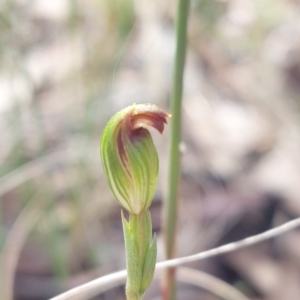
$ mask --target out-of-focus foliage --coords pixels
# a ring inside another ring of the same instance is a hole
[[[169,97],[174,49],[174,18],[176,7],[174,0],[7,0],[0,2],[0,178],[1,213],[0,239],[3,250],[5,280],[0,280],[10,290],[7,278],[13,273],[15,300],[46,299],[66,289],[125,266],[119,209],[113,200],[103,177],[98,150],[101,133],[106,122],[115,112],[132,103],[152,102],[167,110]],[[264,230],[300,214],[299,122],[300,50],[300,2],[295,0],[193,0],[189,25],[189,46],[186,64],[183,120],[182,171],[179,244],[179,255],[190,254],[226,241],[241,238]],[[255,299],[299,299],[299,233],[294,232],[276,240],[273,244],[264,244],[217,260],[195,264],[235,285]],[[159,239],[161,205],[166,181],[167,134],[155,140],[161,159],[160,175],[152,212],[153,224]],[[115,290],[99,299],[122,299],[122,290]],[[202,293],[200,299],[212,299],[209,295]],[[27,243],[22,244],[21,233]],[[11,262],[17,262],[15,270]],[[193,299],[182,295],[182,299]],[[282,289],[283,280],[287,285]]]

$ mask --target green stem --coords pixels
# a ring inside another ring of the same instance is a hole
[[[179,146],[181,138],[181,108],[183,85],[183,78],[186,50],[187,26],[190,0],[177,0],[177,10],[176,33],[177,40],[176,43],[176,49],[175,62],[173,76],[173,83],[171,99],[171,111],[172,115],[171,122],[171,129],[169,164],[168,191],[164,212],[164,235],[166,247],[166,258],[170,259],[174,257],[176,252],[176,245],[175,240],[177,218],[178,186],[180,175],[180,155]],[[174,299],[175,295],[174,282],[174,270],[170,269],[166,271],[165,282],[163,288],[163,295],[165,300]]]
[[[156,239],[152,237],[152,226],[150,212],[148,211],[142,212],[138,215],[130,214],[128,223],[122,214],[122,220],[124,233],[126,256],[127,272],[126,295],[128,300],[142,300],[145,291],[151,283],[153,277],[156,261],[156,255],[157,251],[156,244]]]

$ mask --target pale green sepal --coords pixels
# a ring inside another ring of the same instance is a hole
[[[139,256],[138,249],[132,234],[130,226],[130,222],[127,222],[122,211],[122,220],[124,236],[126,253],[127,280],[126,285],[126,290],[127,300],[132,299],[140,299],[140,289],[142,273],[142,270],[139,259],[137,259]]]
[[[158,173],[159,167],[159,163],[157,151],[150,134],[146,129],[143,129],[143,138],[136,140],[134,144],[127,143],[126,148],[128,155],[128,164],[130,167],[132,184],[131,182],[132,192],[130,200],[131,213],[135,214],[139,214],[144,211],[148,209],[152,201],[157,183]]]
[[[155,235],[150,246],[146,254],[146,255],[143,268],[141,285],[140,290],[140,292],[142,295],[149,286],[153,278],[154,273],[155,269],[157,254],[157,244],[156,237]]]

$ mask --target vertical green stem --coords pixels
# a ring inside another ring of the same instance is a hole
[[[183,85],[183,78],[186,50],[187,26],[190,0],[177,0],[176,39],[176,50],[173,75],[173,83],[171,99],[171,111],[172,115],[171,122],[171,130],[169,162],[168,192],[164,211],[164,235],[166,247],[166,258],[170,259],[175,256],[176,248],[176,241],[175,236],[176,232],[177,210],[178,186],[180,175],[180,155],[179,146],[181,138],[181,108]],[[174,276],[174,270],[167,269],[163,289],[163,296],[165,300],[175,299]]]
[[[126,256],[127,271],[126,294],[127,300],[142,300],[144,293],[150,284],[152,280],[155,268],[157,251],[156,243],[156,239],[152,237],[152,225],[150,211],[141,212],[139,215],[130,214],[128,223],[122,213],[122,220],[124,233]]]

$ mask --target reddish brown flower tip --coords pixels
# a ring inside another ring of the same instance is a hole
[[[164,125],[167,124],[167,118],[171,116],[165,112],[154,105],[148,104],[144,104],[146,105],[135,105],[133,106],[133,110],[131,114],[131,120],[133,129],[143,128],[147,126],[150,126],[154,128],[159,132],[162,134],[164,130]]]

